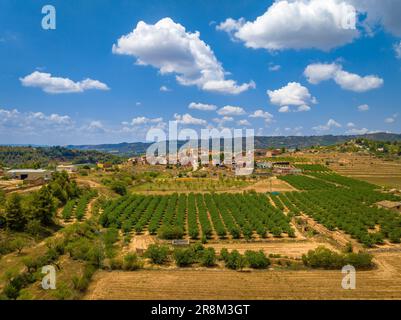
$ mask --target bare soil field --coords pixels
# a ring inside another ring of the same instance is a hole
[[[131,300],[148,299],[152,300],[163,299],[173,300],[186,299],[201,299],[212,300],[235,299],[295,299],[299,300],[322,299],[401,299],[401,253],[381,253],[375,255],[378,268],[370,271],[357,271],[356,290],[344,290],[341,286],[343,275],[340,270],[327,271],[321,270],[292,271],[278,270],[242,272],[223,270],[171,270],[127,272],[100,272],[96,274],[84,299],[127,299]]]
[[[274,192],[287,192],[296,191],[296,189],[284,181],[279,179],[273,178],[268,179],[262,180],[244,189],[248,191],[253,190],[259,193]]]

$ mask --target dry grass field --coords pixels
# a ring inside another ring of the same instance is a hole
[[[240,272],[224,270],[173,270],[126,272],[100,272],[95,275],[94,279],[84,299],[131,299],[135,300],[146,299],[154,300],[161,299],[175,300],[184,299],[201,299],[212,300],[235,299],[296,299],[300,300],[317,299],[401,299],[401,253],[382,253],[374,255],[378,266],[375,270],[357,272],[356,290],[344,290],[341,286],[343,275],[339,270],[335,271],[314,270],[302,271],[273,270],[265,271]]]
[[[329,166],[330,168],[340,174],[362,180],[382,186],[393,188],[401,188],[401,161],[387,161],[371,155],[351,153],[333,153],[311,154],[304,155],[311,161],[323,162],[327,161],[331,162]]]

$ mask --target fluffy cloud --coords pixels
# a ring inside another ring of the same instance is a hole
[[[246,114],[245,110],[243,108],[234,106],[229,106],[229,105],[222,108],[217,111],[218,114],[224,116],[238,116]]]
[[[271,63],[269,65],[269,71],[274,72],[278,71],[282,68],[281,67],[280,65],[276,65]]]
[[[296,111],[309,111],[310,109],[309,104],[316,104],[317,102],[316,98],[312,96],[307,88],[296,82],[290,82],[285,86],[280,89],[274,90],[268,90],[267,93],[270,99],[270,102],[274,105],[280,106],[279,112],[290,112],[290,106],[294,106],[297,107]]]
[[[182,85],[189,86],[195,85],[201,89],[205,90],[230,94],[238,94],[256,86],[253,82],[238,85],[235,81],[225,79],[226,73],[221,64],[217,59],[211,49],[205,42],[201,40],[199,32],[191,33],[186,31],[185,27],[169,18],[164,18],[153,25],[140,21],[132,32],[121,37],[113,47],[113,53],[133,56],[137,58],[137,64],[142,65],[150,65],[159,69],[161,74],[169,74],[174,73],[178,82]]]
[[[392,116],[385,119],[385,123],[389,124],[393,124],[396,120],[396,119],[398,116],[398,114],[396,114],[392,115]]]
[[[137,117],[132,119],[131,124],[133,126],[142,126],[140,125],[159,123],[163,121],[163,118],[155,118],[151,119],[146,117],[141,116],[143,117]]]
[[[332,119],[330,119],[325,125],[321,125],[311,128],[315,131],[320,132],[324,131],[328,131],[334,128],[338,128],[342,127],[342,125],[336,121]]]
[[[218,126],[222,126],[224,123],[228,122],[230,122],[234,121],[234,118],[233,117],[225,116],[221,118],[215,118],[212,120],[220,125]]]
[[[62,130],[70,130],[74,124],[71,118],[67,115],[51,114],[45,114],[42,112],[21,112],[16,109],[0,109],[0,132],[9,133],[11,129],[14,135],[20,135],[18,134],[34,135],[47,134]]]
[[[364,112],[369,110],[370,109],[369,105],[365,104],[364,104],[362,105],[361,105],[357,107],[360,112]]]
[[[273,115],[268,112],[262,111],[264,110],[258,109],[260,110],[257,110],[252,114],[248,117],[255,118],[263,118],[267,124],[272,122],[274,117],[273,116]]]
[[[395,44],[394,45],[394,50],[397,58],[400,59],[401,59],[401,41]]]
[[[249,126],[251,125],[249,121],[245,119],[244,119],[237,121],[237,125],[242,126]]]
[[[194,109],[204,111],[213,111],[217,109],[217,106],[211,104],[207,104],[191,102],[188,107],[190,109]]]
[[[374,75],[369,75],[363,77],[343,70],[341,65],[336,63],[326,64],[319,63],[313,64],[307,66],[304,72],[304,74],[310,84],[317,84],[323,81],[332,79],[343,89],[352,91],[357,92],[365,92],[371,90],[376,89],[382,86],[384,82],[382,79]]]
[[[355,126],[356,125],[352,122],[348,122],[350,123],[347,123],[347,127],[350,128],[354,128]]]
[[[187,113],[187,114],[182,115],[176,114],[174,114],[175,122],[176,120],[179,124],[190,125],[203,125],[203,126],[207,125],[207,121],[206,121],[202,119],[196,118]]]
[[[264,14],[258,17],[252,22],[246,22],[243,18],[236,20],[230,18],[217,26],[217,29],[225,31],[230,34],[231,38],[245,42],[246,47],[257,49],[262,48],[270,50],[296,49],[315,48],[323,50],[328,50],[352,42],[359,34],[354,25],[347,24],[347,17],[356,18],[356,12],[354,7],[345,1],[333,0],[277,0],[270,6]]]
[[[354,135],[363,135],[369,133],[370,131],[366,128],[356,129],[358,128],[353,128],[351,129],[346,131],[347,134]]]
[[[160,87],[160,91],[163,92],[169,92],[172,90],[170,89],[166,86],[165,87],[164,85]]]
[[[44,92],[53,94],[68,93],[76,93],[83,92],[87,90],[109,90],[107,85],[97,80],[88,79],[82,80],[84,81],[75,82],[67,78],[54,77],[49,73],[44,73],[36,71],[31,74],[24,77],[25,78],[20,78],[22,85],[28,87],[34,87],[41,88]]]

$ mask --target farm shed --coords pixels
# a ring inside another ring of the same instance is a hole
[[[395,211],[401,212],[401,202],[398,202],[385,200],[385,201],[378,202],[377,205],[380,208],[382,208]]]
[[[10,170],[7,172],[7,176],[13,179],[15,179],[27,181],[36,181],[42,179],[46,181],[51,179],[51,172],[47,170],[41,169],[19,169],[15,170]]]
[[[60,172],[65,171],[69,173],[72,173],[77,172],[77,167],[74,165],[59,165],[58,167],[57,165],[56,171]]]

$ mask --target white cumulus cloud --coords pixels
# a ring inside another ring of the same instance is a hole
[[[188,107],[190,109],[194,109],[204,111],[213,111],[217,109],[217,107],[216,105],[200,103],[191,102]]]
[[[213,51],[205,42],[201,40],[199,32],[187,32],[184,26],[167,17],[159,21],[153,25],[140,21],[132,32],[119,38],[117,44],[113,44],[112,53],[133,56],[137,59],[137,64],[142,65],[150,65],[159,69],[161,74],[176,74],[176,79],[181,85],[190,86],[194,85],[205,91],[211,91],[230,94],[238,94],[256,86],[254,82],[239,85],[233,80],[227,80],[225,77],[226,73],[221,64],[215,56]]]
[[[238,20],[230,18],[218,25],[216,29],[225,31],[230,34],[231,38],[236,40],[243,41],[246,47],[257,49],[262,48],[270,50],[297,49],[314,48],[323,50],[327,50],[350,43],[360,35],[355,26],[346,22],[356,19],[356,11],[353,5],[346,1],[332,0],[277,0],[271,5],[263,15],[257,17],[255,21],[246,21],[242,18]]]
[[[207,121],[202,119],[196,118],[191,115],[187,113],[187,114],[182,115],[176,114],[174,114],[175,122],[176,120],[179,124],[190,125],[207,125]]]
[[[342,125],[333,119],[329,119],[329,120],[326,124],[317,126],[312,128],[315,131],[320,132],[325,131],[329,131],[334,128],[338,128],[342,127]]]
[[[238,116],[246,114],[245,110],[243,108],[235,106],[231,106],[227,105],[217,111],[218,114],[224,116]]]
[[[317,102],[316,98],[312,96],[307,88],[296,82],[290,82],[285,86],[279,89],[275,90],[268,90],[267,94],[269,97],[271,103],[280,107],[279,112],[287,112],[291,111],[290,106],[294,106],[297,107],[296,111],[310,111],[310,104],[316,104]]]
[[[369,110],[370,109],[369,105],[365,104],[364,104],[362,105],[361,105],[357,107],[360,112],[364,112]]]
[[[45,73],[36,71],[31,74],[19,79],[24,87],[34,87],[41,88],[44,92],[53,94],[70,93],[76,93],[83,92],[87,90],[109,90],[107,85],[97,80],[93,80],[88,78],[82,81],[76,82],[67,78],[54,77],[49,73]]]
[[[379,77],[375,75],[361,76],[357,74],[351,73],[344,70],[343,69],[342,65],[335,63],[328,64],[322,63],[315,63],[307,66],[304,72],[304,74],[310,84],[317,84],[323,81],[329,80],[333,80],[343,89],[356,92],[364,92],[375,89],[379,88],[384,84],[384,80]]]
[[[273,115],[268,112],[264,111],[260,109],[258,110],[257,110],[252,114],[248,116],[251,118],[263,118],[267,124],[272,122],[274,117]]]

